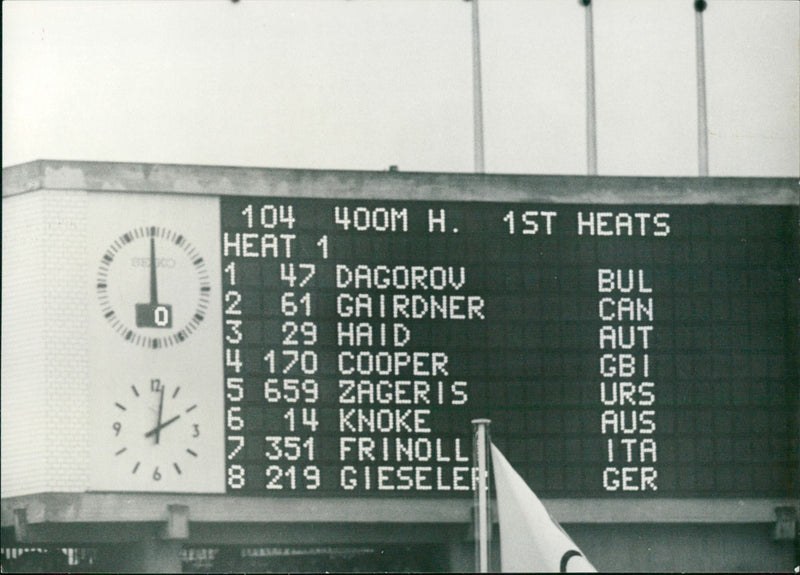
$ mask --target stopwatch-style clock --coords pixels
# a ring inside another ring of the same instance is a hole
[[[155,486],[161,483],[173,483],[191,471],[194,463],[199,458],[202,444],[198,404],[194,401],[188,388],[156,378],[131,385],[114,403],[115,419],[109,431],[112,435],[112,447],[115,461],[130,473],[133,479],[150,482]]]
[[[118,334],[133,344],[153,349],[168,347],[180,343],[190,336],[203,322],[209,303],[211,285],[205,261],[196,248],[181,234],[160,226],[141,226],[122,234],[110,245],[102,256],[97,274],[96,290],[102,314]]]

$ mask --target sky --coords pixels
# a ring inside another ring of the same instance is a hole
[[[326,169],[385,170],[394,165],[402,171],[473,172],[473,125],[471,4],[462,0],[60,0],[3,2],[2,125],[4,167],[39,159],[110,161]],[[586,174],[585,12],[578,0],[479,0],[485,161],[486,173]],[[695,16],[692,0],[597,0],[593,1],[597,123],[598,175],[691,176],[698,175]],[[800,3],[792,0],[710,0],[704,18],[710,176],[800,176]]]

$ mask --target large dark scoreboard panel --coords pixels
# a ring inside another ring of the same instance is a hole
[[[783,496],[798,493],[798,210],[796,206],[748,205],[623,205],[363,200],[221,196],[227,493],[305,496],[451,496],[468,495],[473,480],[471,419],[490,418],[492,439],[536,492],[546,497]]]

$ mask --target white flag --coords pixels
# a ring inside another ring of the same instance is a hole
[[[501,570],[505,572],[592,572],[596,570],[555,520],[551,518],[543,504],[508,462],[496,446],[492,443],[491,448],[498,509],[500,532]]]

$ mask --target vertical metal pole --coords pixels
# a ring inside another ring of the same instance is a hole
[[[476,571],[486,574],[489,570],[489,508],[488,493],[487,430],[490,420],[486,419],[476,419],[472,420],[475,436],[475,461],[478,475],[477,486],[477,507],[476,552]]]
[[[587,96],[586,105],[587,149],[587,175],[597,175],[597,169],[596,113],[595,92],[594,51],[593,28],[593,17],[591,0],[580,0],[585,8],[585,33],[586,55],[586,92]]]
[[[701,177],[708,176],[708,136],[706,102],[706,87],[704,45],[703,12],[707,5],[706,0],[697,0],[694,2],[695,14],[696,46],[697,90],[698,124],[698,172]]]
[[[482,102],[481,71],[480,44],[479,23],[479,13],[478,0],[471,0],[472,7],[472,49],[473,71],[473,108],[474,130],[474,169],[476,173],[484,173],[483,125]]]

